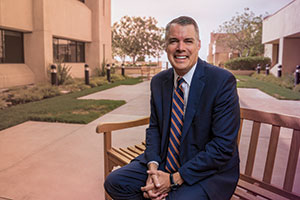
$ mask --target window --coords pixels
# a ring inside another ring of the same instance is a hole
[[[0,63],[24,63],[24,56],[23,37],[23,33],[19,32],[11,31],[0,29]]]
[[[59,62],[85,62],[85,47],[84,42],[82,42],[71,40],[57,38],[53,38],[53,57],[54,61]]]

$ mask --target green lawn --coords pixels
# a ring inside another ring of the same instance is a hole
[[[300,93],[283,87],[276,85],[276,84],[260,80],[254,78],[249,76],[246,76],[236,75],[236,77],[239,81],[238,80],[237,86],[240,88],[256,88],[278,99],[289,100],[300,100]]]
[[[118,81],[110,84],[103,85],[103,86],[86,89],[82,91],[55,97],[35,102],[13,106],[2,110],[0,110],[0,130],[22,123],[29,120],[41,121],[56,122],[60,122],[75,123],[86,124],[94,120],[108,112],[124,104],[126,101],[100,100],[79,100],[76,98],[100,91],[121,85],[128,84],[126,85],[135,84],[142,81],[138,78],[131,78],[122,81]]]

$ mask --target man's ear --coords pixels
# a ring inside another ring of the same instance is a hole
[[[198,50],[200,50],[201,46],[201,40],[199,38],[198,43]]]

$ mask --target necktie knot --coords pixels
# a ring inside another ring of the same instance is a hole
[[[177,82],[177,86],[178,88],[181,87],[183,82],[184,82],[184,78],[182,77],[178,77]]]

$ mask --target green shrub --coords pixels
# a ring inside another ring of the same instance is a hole
[[[101,64],[102,69],[101,72],[101,76],[106,76],[106,68],[107,60],[104,60],[104,58]]]
[[[101,86],[108,83],[108,82],[106,77],[96,77],[98,78],[94,78],[95,83],[96,81],[97,86]]]
[[[93,88],[98,86],[95,80],[91,80],[93,81],[90,81],[89,85]]]
[[[6,108],[8,104],[5,99],[4,99],[0,97],[0,110]]]
[[[72,67],[70,66],[65,65],[67,64],[57,63],[57,77],[58,85],[60,85],[64,84],[67,80],[72,79],[70,72],[70,71]]]
[[[127,79],[123,76],[119,74],[111,74],[111,80],[112,82],[117,81],[124,80]]]
[[[300,93],[300,84],[296,85],[293,89],[295,91]]]
[[[9,103],[10,101],[12,105],[21,104],[30,102],[34,101],[38,101],[44,99],[44,98],[48,98],[60,95],[60,92],[58,88],[50,85],[36,85],[38,86],[34,86],[30,87],[26,86],[16,88],[12,88],[5,93],[5,97],[3,98]]]
[[[264,81],[273,83],[282,87],[290,89],[293,89],[294,85],[294,77],[291,75],[284,75],[280,78],[276,77],[271,74],[267,76],[263,74],[258,74],[254,73],[252,76],[253,78]]]
[[[43,98],[48,98],[60,95],[60,91],[59,91],[58,87],[49,85],[40,85],[36,87],[38,92],[42,94],[43,96]]]
[[[241,57],[232,59],[224,63],[225,67],[232,70],[255,70],[258,64],[262,65],[261,66],[261,69],[264,70],[266,64],[270,64],[271,62],[270,58],[264,57],[254,56],[256,57]]]
[[[11,93],[10,96],[9,100],[13,105],[26,103],[34,101],[37,101],[43,99],[43,95],[37,91],[32,90],[34,89],[23,90],[19,89],[21,90],[16,90]]]

